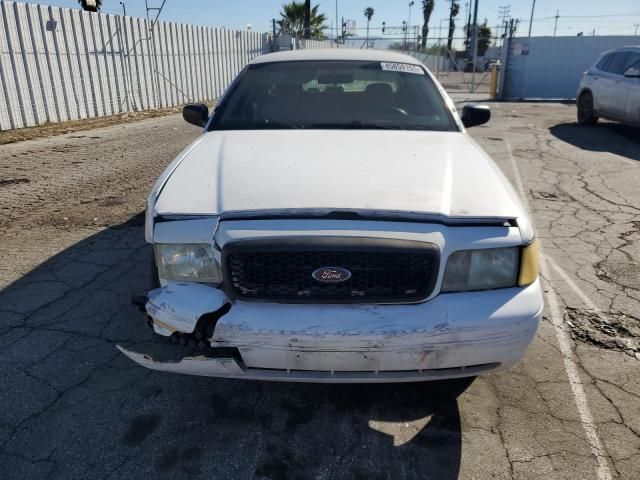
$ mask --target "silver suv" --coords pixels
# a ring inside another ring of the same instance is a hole
[[[600,117],[633,125],[640,126],[640,46],[619,48],[602,54],[596,63],[583,74],[577,94],[577,112],[578,122],[583,125],[594,125]]]

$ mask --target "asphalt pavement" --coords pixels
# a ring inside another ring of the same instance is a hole
[[[149,371],[133,364],[115,349],[117,342],[139,348],[154,341],[142,315],[130,302],[131,293],[144,293],[149,287],[149,247],[144,243],[142,212],[146,195],[159,172],[200,132],[176,115],[6,145],[0,148],[0,400],[0,476],[9,479],[289,478],[579,479],[640,478],[640,228],[640,135],[637,130],[606,122],[590,128],[575,125],[575,105],[552,103],[494,103],[491,123],[469,130],[528,202],[542,244],[546,310],[540,330],[522,362],[505,374],[448,382],[362,386],[267,383],[182,376]]]

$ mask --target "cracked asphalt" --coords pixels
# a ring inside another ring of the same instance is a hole
[[[494,117],[489,124],[470,131],[516,185],[518,180],[508,150],[513,154],[547,260],[545,291],[559,300],[560,326],[570,337],[570,352],[591,418],[586,420],[567,372],[567,353],[558,342],[559,337],[549,308],[536,338],[521,364],[504,374],[450,382],[359,386],[265,383],[181,376],[149,371],[133,364],[115,349],[116,343],[143,347],[154,340],[141,315],[130,303],[131,293],[143,293],[149,288],[149,248],[144,244],[142,211],[148,189],[166,164],[199,133],[177,115],[1,146],[0,151],[0,409],[0,462],[3,479],[293,478],[575,479],[640,478],[640,309],[640,135],[637,130],[609,123],[587,128],[575,125],[573,104],[492,104]],[[605,457],[598,462],[586,421],[592,425]]]

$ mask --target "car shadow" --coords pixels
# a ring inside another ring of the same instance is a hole
[[[130,300],[132,293],[144,293],[150,286],[149,262],[150,248],[144,244],[143,218],[141,213],[122,224],[102,231],[60,252],[0,291],[0,399],[4,407],[0,412],[0,458],[6,478],[324,478],[459,478],[462,439],[458,397],[471,385],[473,379],[405,384],[358,385],[332,385],[258,382],[185,376],[151,371],[138,366],[119,353],[114,346],[119,343],[141,348],[158,341]]]
[[[631,160],[640,161],[640,128],[607,121],[601,121],[593,126],[582,126],[576,123],[561,123],[549,128],[550,133],[560,140],[564,141],[581,149],[596,152],[607,152],[622,156]]]

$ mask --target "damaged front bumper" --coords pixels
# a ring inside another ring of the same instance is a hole
[[[500,371],[510,367],[520,359],[535,335],[541,317],[543,304],[540,283],[536,281],[528,287],[476,292],[441,294],[424,303],[409,305],[318,305],[241,302],[230,303],[222,290],[198,284],[174,283],[150,292],[146,307],[156,333],[177,340],[204,341],[207,348],[168,359],[137,352],[118,346],[123,353],[138,364],[151,369],[178,373],[219,377],[293,381],[338,382],[391,382],[428,380],[469,376]]]

